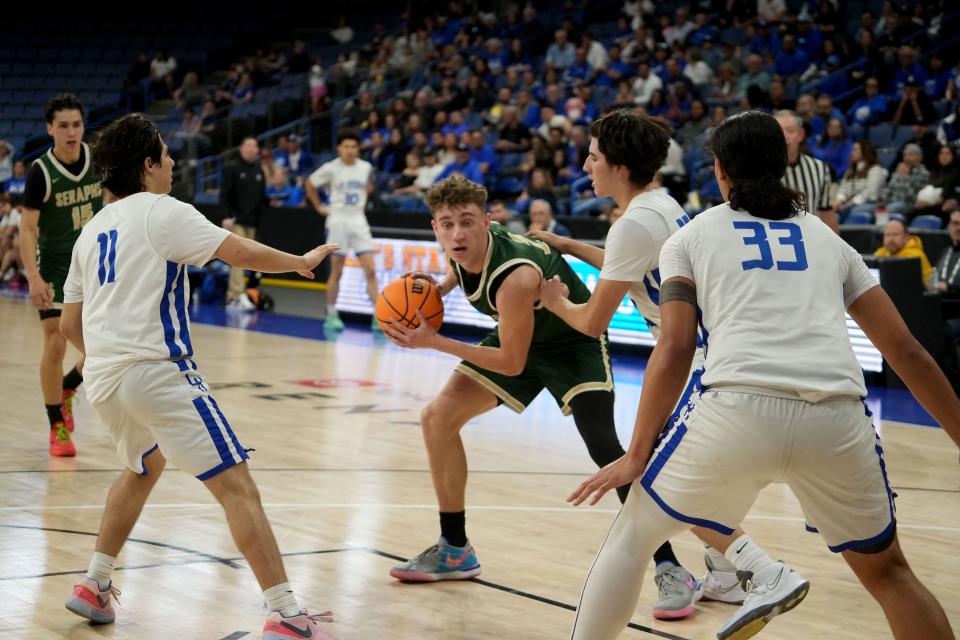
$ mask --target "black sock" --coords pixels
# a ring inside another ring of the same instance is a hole
[[[51,428],[52,429],[56,422],[63,422],[64,419],[62,413],[61,404],[47,404],[45,405]]]
[[[75,365],[63,378],[63,384],[62,388],[65,390],[74,390],[83,382],[83,378]]]
[[[673,551],[672,547],[669,541],[662,544],[654,553],[654,559],[656,566],[663,562],[669,562],[677,566],[681,566]]]
[[[462,547],[467,544],[467,539],[465,531],[465,511],[459,512],[440,512],[440,519],[441,533],[448,543],[453,546]]]

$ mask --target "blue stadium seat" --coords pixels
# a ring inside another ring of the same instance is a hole
[[[890,170],[891,166],[897,155],[897,149],[893,147],[883,147],[877,149],[878,161],[883,168]]]
[[[524,181],[518,177],[510,176],[503,176],[498,178],[495,184],[494,190],[501,193],[520,194],[524,188]]]
[[[889,146],[893,137],[893,126],[887,123],[879,123],[881,124],[872,125],[868,132],[868,139],[877,148]]]
[[[600,211],[606,206],[615,204],[611,198],[601,197],[596,197],[578,201],[573,206],[570,215],[575,216],[587,216]]]
[[[861,212],[851,212],[844,221],[844,224],[874,224],[875,220],[873,213]]]
[[[894,129],[893,136],[893,140],[891,146],[899,150],[913,137],[912,127],[905,125],[900,125]]]
[[[935,215],[922,215],[917,217],[911,222],[909,227],[910,229],[937,230],[942,229],[942,221],[940,217]]]

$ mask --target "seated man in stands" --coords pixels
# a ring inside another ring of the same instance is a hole
[[[553,216],[552,208],[549,202],[543,199],[535,199],[530,203],[529,208],[530,223],[528,231],[545,231],[553,233],[560,236],[571,237],[571,232],[567,227],[557,222]]]
[[[941,254],[934,272],[934,279],[933,288],[945,295],[952,297],[960,298],[960,208],[956,208],[951,212],[947,228],[951,243]]]
[[[922,240],[918,237],[909,234],[906,223],[899,219],[892,219],[885,225],[883,246],[875,251],[874,255],[880,257],[895,257],[906,258],[915,257],[921,260],[922,280],[925,287],[930,283],[933,270],[923,249]]]
[[[923,164],[923,151],[918,144],[910,143],[905,146],[903,152],[903,161],[899,163],[885,188],[881,191],[880,198],[881,204],[886,204],[887,209],[893,213],[908,214],[912,211],[920,189],[928,183],[930,178],[929,172]]]

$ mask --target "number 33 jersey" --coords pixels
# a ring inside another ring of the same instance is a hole
[[[192,206],[165,195],[140,192],[107,205],[83,229],[74,247],[69,273],[64,288],[64,303],[81,303],[86,359],[84,374],[88,398],[93,402],[106,399],[116,388],[126,370],[139,362],[154,360],[182,360],[193,355],[187,308],[190,296],[186,265],[202,266],[210,260],[230,232],[213,224]]]
[[[701,379],[705,387],[737,386],[786,391],[813,402],[833,396],[866,396],[862,372],[849,340],[845,310],[876,283],[859,254],[815,216],[803,214],[780,221],[764,220],[722,204],[705,211],[671,237],[662,248],[660,263],[662,282],[680,276],[695,282],[699,317],[706,355],[706,371]]]

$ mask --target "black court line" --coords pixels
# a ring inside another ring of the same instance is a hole
[[[176,545],[135,538],[128,538],[128,542],[136,543],[180,551],[205,558],[212,562],[220,563],[235,569],[239,569],[243,567],[238,564],[232,559],[222,558],[215,555]],[[64,533],[96,537],[99,533],[65,529],[22,525],[0,524],[2,528],[37,530],[42,531]]]
[[[373,473],[415,473],[419,474],[430,473],[429,469],[398,469],[366,468],[304,468],[250,467],[251,472],[255,473],[268,472],[300,472],[323,473],[350,473],[354,472]],[[470,475],[503,475],[576,477],[583,478],[589,476],[590,471],[578,472],[522,471],[512,470],[476,470],[470,469]],[[113,468],[111,469],[79,469],[67,470],[43,469],[0,470],[0,475],[8,474],[57,473],[115,473],[127,470],[123,468]],[[960,489],[931,488],[890,485],[895,491],[911,491],[956,494],[960,493]]]
[[[186,551],[204,558],[179,562],[174,561],[126,567],[117,567],[114,571],[124,571],[207,562],[215,562],[238,568],[237,561],[243,560],[243,557],[221,558],[208,554],[170,545],[148,541],[129,539],[129,541]],[[477,578],[467,581],[483,586],[569,611],[577,611],[575,606],[508,586]],[[400,562],[407,561],[407,558],[372,547],[348,547],[285,553],[280,554],[285,558],[291,557],[361,551]],[[0,581],[70,575],[81,575],[86,573],[86,569],[81,570],[52,572],[27,576],[0,576]],[[626,627],[670,640],[690,640],[682,637],[631,622]],[[98,535],[93,533],[87,532],[20,525],[10,525],[0,524],[0,527],[28,529],[69,533],[80,535]],[[237,631],[220,640],[232,640],[246,636],[249,632]]]

